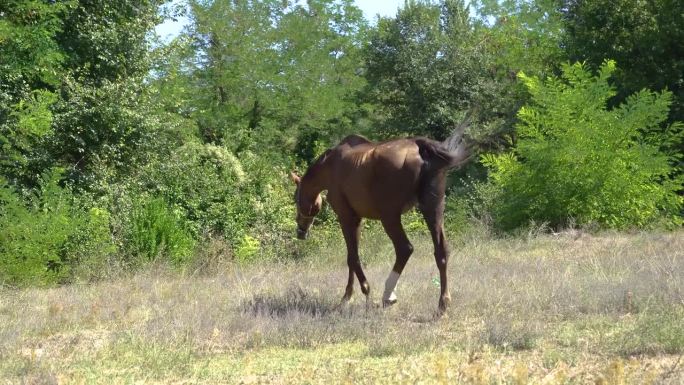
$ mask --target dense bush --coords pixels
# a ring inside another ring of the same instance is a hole
[[[519,110],[518,142],[514,152],[485,156],[484,161],[491,169],[491,186],[488,190],[490,206],[496,224],[508,230],[533,220],[559,226],[573,218],[579,225],[592,223],[611,228],[645,227],[661,221],[667,224],[682,223],[678,213],[683,199],[676,193],[682,181],[674,176],[674,164],[678,156],[660,150],[681,136],[681,125],[675,124],[663,130],[660,125],[666,120],[672,95],[666,91],[659,93],[644,90],[629,97],[625,103],[613,109],[606,109],[607,102],[616,93],[608,81],[615,68],[615,62],[606,61],[595,77],[580,64],[563,65],[561,77],[542,81],[535,77],[519,76],[531,94],[533,102]]]
[[[187,222],[194,237],[199,239],[206,235],[225,237],[236,249],[251,250],[257,247],[253,239],[268,241],[287,228],[290,232],[294,226],[290,187],[284,169],[273,165],[270,159],[247,152],[241,153],[239,158],[223,146],[190,142],[172,152],[170,158],[151,163],[141,172],[139,189],[165,199]]]
[[[44,175],[40,191],[25,200],[2,180],[0,186],[0,281],[14,285],[37,284],[47,284],[71,280],[78,272],[77,266],[103,261],[116,250],[110,236],[108,216],[107,212],[99,208],[86,209],[80,206],[69,189],[60,187],[58,183],[60,172],[52,172]]]
[[[480,43],[493,38],[473,25],[466,2],[458,0],[447,0],[439,2],[409,2],[397,12],[397,17],[380,19],[376,29],[370,34],[364,55],[368,86],[365,91],[365,97],[374,102],[375,108],[371,116],[375,123],[374,131],[384,136],[423,135],[442,140],[464,119],[466,110],[477,110],[470,118],[477,122],[478,130],[471,135],[480,135],[484,132],[499,132],[505,129],[501,126],[515,114],[515,102],[513,97],[512,78],[498,76],[499,70],[492,63],[502,49]]]

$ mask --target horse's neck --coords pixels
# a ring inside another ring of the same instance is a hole
[[[317,162],[309,168],[302,179],[302,193],[309,197],[315,197],[322,191],[327,189],[328,181],[328,171],[325,162]]]

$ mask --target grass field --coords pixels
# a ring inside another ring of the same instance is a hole
[[[296,262],[243,265],[220,261],[210,268],[182,274],[158,266],[129,277],[97,283],[45,289],[0,289],[0,383],[97,383],[108,384],[143,383],[404,384],[461,383],[484,384],[683,384],[684,378],[684,233],[615,233],[592,235],[578,232],[499,239],[469,235],[452,242],[450,270],[452,305],[446,317],[435,318],[438,298],[437,274],[428,237],[413,236],[416,251],[397,287],[398,303],[390,309],[368,308],[357,286],[353,302],[340,309],[334,308],[343,293],[347,272],[341,236],[336,235],[319,253]],[[379,235],[367,237],[361,252],[377,303],[394,257],[389,241]]]

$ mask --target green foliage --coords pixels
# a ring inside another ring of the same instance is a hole
[[[419,210],[415,209],[408,212],[402,216],[402,222],[405,229],[408,233],[421,232],[425,234],[428,230],[427,226],[423,217]]]
[[[119,175],[126,175],[158,151],[164,151],[165,137],[159,117],[151,113],[151,108],[142,95],[140,79],[131,78],[112,82],[102,79],[99,86],[84,85],[77,79],[66,77],[60,89],[60,99],[53,107],[55,129],[52,134],[45,138],[45,152],[42,157],[48,162],[57,162],[69,170],[68,176],[79,188],[88,189],[93,186],[98,179],[108,176],[107,171],[114,175],[109,183],[116,182]]]
[[[36,187],[36,176],[53,167],[68,169],[68,177],[78,189],[87,189],[97,180],[105,176],[116,177],[129,172],[140,160],[149,154],[151,147],[142,148],[159,132],[162,125],[152,116],[144,94],[142,80],[149,70],[147,33],[158,19],[157,8],[159,1],[67,1],[49,2],[29,0],[12,0],[0,6],[3,19],[0,23],[0,111],[0,146],[4,150],[0,163],[0,172],[12,185],[22,189]]]
[[[0,158],[0,174],[13,181],[29,179],[30,170],[29,166],[32,162],[34,148],[46,137],[52,133],[53,115],[49,108],[57,101],[57,94],[43,89],[38,89],[27,95],[6,110],[7,118],[4,122],[0,122],[0,146],[4,155]],[[11,95],[6,94],[0,95],[7,103],[12,101]]]
[[[115,250],[109,235],[109,223],[107,213],[100,209],[87,210],[79,207],[70,191],[59,186],[58,182],[61,174],[57,172],[52,172],[43,176],[40,192],[29,197],[27,202],[14,190],[3,182],[0,188],[0,281],[18,285],[35,284],[51,284],[65,281],[71,278],[74,267],[87,258],[91,260],[103,260]]]
[[[322,132],[308,125],[301,128],[294,150],[294,154],[298,161],[301,162],[304,167],[306,167],[314,162],[318,156],[326,150],[325,140]]]
[[[159,20],[158,8],[165,0],[78,0],[63,18],[63,27],[55,39],[58,43],[65,57],[64,64],[84,83],[96,86],[105,81],[113,82],[130,77],[144,76],[149,69],[148,56],[149,47],[146,36]]]
[[[160,258],[167,258],[174,266],[180,266],[189,260],[192,254],[195,243],[182,218],[178,213],[173,211],[162,198],[151,198],[135,200],[132,215],[127,232],[127,246],[133,254],[147,261],[154,261]]]
[[[620,228],[651,226],[660,219],[669,224],[682,223],[678,213],[683,199],[675,193],[681,186],[681,180],[673,176],[675,170],[672,165],[679,156],[661,151],[661,146],[676,140],[682,133],[680,124],[671,125],[665,133],[658,127],[666,120],[671,98],[670,92],[655,93],[645,90],[631,96],[623,105],[610,110],[606,109],[607,102],[616,92],[608,81],[615,69],[615,62],[607,61],[601,68],[597,76],[593,76],[582,64],[564,65],[562,77],[542,81],[535,77],[519,75],[532,96],[532,103],[522,108],[517,115],[521,122],[517,127],[520,138],[513,152],[483,157],[483,161],[491,170],[491,182],[494,188],[491,211],[497,224],[507,230],[534,220],[558,226],[573,218],[578,224],[595,223],[603,227]]]
[[[29,183],[35,187],[36,178],[43,170],[29,169],[34,157],[34,148],[39,147],[40,139],[50,131],[52,118],[49,109],[56,97],[52,92],[61,79],[65,57],[54,38],[63,28],[63,17],[74,3],[70,1],[62,1],[56,4],[48,4],[44,1],[26,0],[8,0],[0,4],[0,62],[0,177],[5,177],[11,186],[20,188]]]
[[[235,256],[238,261],[248,261],[255,257],[261,248],[259,240],[249,235],[244,235],[237,244],[235,248]]]
[[[112,220],[111,215],[107,210],[99,207],[93,207],[87,210],[82,208],[81,216],[82,220],[81,224],[73,228],[73,232],[62,248],[68,258],[70,273],[69,281],[81,280],[90,281],[107,278],[110,271],[117,271],[117,254],[119,250],[115,243],[110,228]]]
[[[52,114],[49,109],[57,99],[57,95],[47,90],[35,90],[30,100],[20,100],[18,104],[14,106],[14,110],[12,114],[17,120],[18,131],[25,133],[28,136],[42,137],[51,131]]]
[[[172,152],[171,156],[148,165],[142,177],[143,188],[149,187],[151,193],[165,197],[171,205],[180,209],[189,222],[193,232],[197,237],[204,232],[223,233],[233,236],[239,233],[234,224],[244,220],[248,200],[240,198],[239,187],[244,181],[245,175],[242,165],[234,155],[222,147],[195,143],[189,143]]]
[[[564,36],[563,31],[562,14],[559,9],[559,2],[555,0],[538,0],[534,1],[518,0],[477,0],[473,4],[480,22],[486,26],[486,36],[490,49],[495,53],[493,59],[496,63],[495,70],[503,77],[509,77],[523,71],[529,75],[545,76],[551,74],[565,56],[560,43]]]
[[[65,56],[55,39],[56,35],[64,28],[63,16],[74,5],[76,1],[60,1],[55,4],[49,4],[44,1],[30,0],[7,0],[0,4],[0,57],[0,83],[13,85],[15,90],[26,87],[40,87],[58,84],[62,71],[62,66]]]
[[[473,231],[473,211],[469,197],[453,194],[446,197],[445,222],[444,220],[444,225],[449,234],[459,236]]]

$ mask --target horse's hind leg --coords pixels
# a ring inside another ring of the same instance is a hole
[[[396,296],[394,291],[398,280],[405,266],[413,251],[413,247],[407,237],[402,225],[400,215],[395,216],[390,219],[383,219],[382,222],[384,229],[392,241],[395,249],[396,257],[395,263],[391,272],[386,281],[383,296],[383,306],[387,307],[396,303]]]
[[[446,311],[451,299],[448,287],[447,274],[448,248],[444,234],[443,223],[443,216],[445,205],[445,179],[443,175],[437,175],[422,188],[419,198],[419,208],[423,215],[431,234],[434,246],[434,253],[435,259],[440,275],[440,289],[439,309],[442,313]]]

